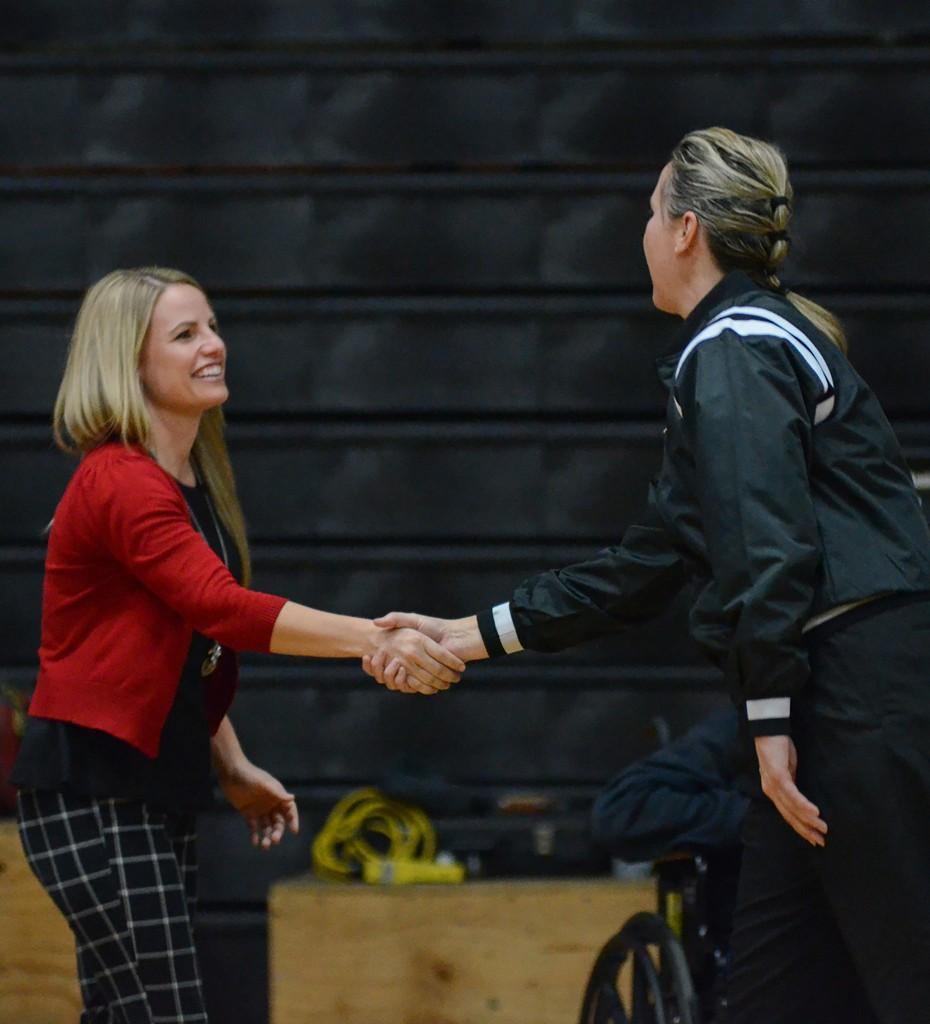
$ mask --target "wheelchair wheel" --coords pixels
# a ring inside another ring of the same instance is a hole
[[[700,1024],[700,1012],[684,953],[679,942],[662,917],[652,913],[643,912],[635,915],[601,948],[585,990],[579,1024]],[[622,969],[627,962],[632,966],[629,997],[621,993],[619,978]]]

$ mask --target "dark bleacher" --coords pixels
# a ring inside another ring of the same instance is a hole
[[[4,478],[0,535],[2,678],[31,686],[38,634],[43,532],[72,465],[52,449],[47,423],[80,291],[113,266],[163,262],[195,273],[213,297],[230,351],[230,440],[254,544],[256,586],[341,612],[369,615],[402,605],[454,616],[505,599],[519,578],[610,544],[636,515],[660,450],[663,405],[652,362],[677,325],[652,311],[640,244],[648,195],[669,149],[687,129],[717,123],[777,140],[788,152],[798,195],[794,252],[784,278],[834,308],[848,325],[854,362],[883,399],[916,470],[930,469],[927,379],[930,308],[925,240],[930,234],[930,16],[924,4],[831,3],[660,5],[601,0],[449,4],[288,0],[250,4],[31,0],[7,5],[0,31],[0,463]],[[723,699],[717,678],[686,639],[682,604],[661,622],[582,650],[476,666],[456,692],[430,701],[405,700],[373,687],[355,665],[247,656],[235,717],[247,751],[297,790],[305,816],[305,834],[263,859],[242,842],[240,823],[219,805],[204,823],[202,940],[208,993],[219,1020],[264,1021],[262,894],[276,876],[307,868],[309,839],[327,807],[345,788],[378,780],[403,751],[488,799],[509,786],[541,787],[577,819],[598,783],[657,743],[649,722],[662,715],[675,734]],[[512,827],[507,821],[444,821],[448,842]],[[255,972],[228,972],[231,959],[256,962]]]

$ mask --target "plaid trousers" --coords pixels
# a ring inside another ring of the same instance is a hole
[[[196,844],[194,815],[165,813],[138,800],[98,799],[58,791],[22,790],[18,799],[19,834],[30,867],[68,922],[75,936],[78,974],[85,1008],[79,1021],[84,1024],[201,1024],[207,1022],[191,924],[196,896]]]

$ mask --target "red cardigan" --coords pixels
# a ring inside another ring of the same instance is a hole
[[[268,651],[274,623],[286,599],[242,588],[194,527],[178,483],[141,449],[110,442],[84,456],[57,508],[49,538],[44,581],[39,675],[29,714],[100,729],[131,744],[152,758],[157,754],[161,732],[173,702],[194,629],[234,650]],[[219,670],[205,680],[208,715],[215,732],[232,698],[237,675],[233,659],[225,653]]]

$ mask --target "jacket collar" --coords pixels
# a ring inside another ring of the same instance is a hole
[[[671,380],[681,352],[699,330],[719,308],[732,304],[737,297],[761,289],[745,272],[736,270],[726,274],[697,304],[676,332],[673,340],[663,351],[656,361],[656,368],[661,381],[667,387],[671,387]]]

